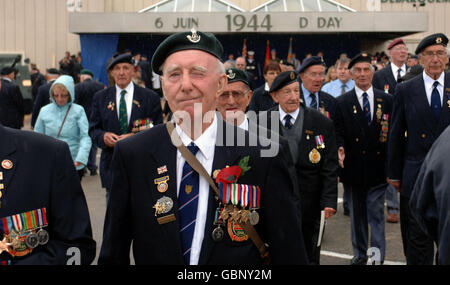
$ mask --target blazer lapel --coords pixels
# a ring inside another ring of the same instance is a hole
[[[109,90],[107,102],[108,106],[111,102],[116,107],[111,110],[107,109],[107,115],[112,125],[107,127],[111,127],[111,131],[115,132],[116,134],[120,134],[120,125],[118,116],[118,112],[117,110],[121,107],[117,104],[116,99],[116,88],[115,86]]]
[[[357,120],[361,130],[361,131],[364,137],[369,128],[369,126],[366,119],[362,109],[358,100],[357,95],[355,91],[355,89],[353,89],[351,94],[350,92],[350,96],[352,96],[351,101],[351,106],[347,107],[352,108],[351,112],[353,113]]]
[[[163,246],[171,247],[168,251],[177,253],[177,258],[180,264],[184,263],[182,254],[179,222],[178,207],[177,184],[177,168],[176,164],[177,156],[177,148],[169,141],[171,140],[167,132],[165,132],[161,140],[168,143],[159,144],[160,148],[159,151],[155,152],[149,157],[149,161],[155,160],[156,166],[157,168],[161,167],[165,167],[168,171],[157,174],[157,178],[167,176],[169,177],[168,184],[168,190],[161,194],[157,189],[157,185],[152,178],[153,176],[149,175],[147,179],[152,198],[151,204],[149,208],[154,211],[153,207],[161,197],[165,196],[170,198],[173,202],[173,207],[171,212],[175,215],[176,221],[160,225],[162,231],[165,237],[165,242]],[[157,169],[151,169],[148,171],[154,171],[157,173]]]
[[[140,119],[141,115],[140,117],[141,112],[140,110],[142,106],[141,105],[143,101],[141,95],[142,94],[138,91],[137,87],[138,86],[133,83],[134,87],[134,93],[132,99],[132,108],[129,123],[128,129],[129,127],[129,132],[131,132],[133,127],[133,122],[138,119]]]
[[[444,91],[443,96],[442,109],[438,123],[433,131],[438,134],[446,128],[450,123],[450,78],[449,74],[445,74],[444,83]]]
[[[424,114],[419,116],[423,119],[424,123],[429,130],[433,130],[437,123],[431,109],[430,104],[427,99],[424,80],[423,81],[423,76],[418,76],[418,80],[414,82],[415,86],[411,89],[410,98],[409,102],[414,105],[418,115],[420,113]]]
[[[2,192],[2,196],[0,199],[0,208],[2,205],[6,205],[7,201],[6,197],[8,196],[8,189],[19,163],[19,154],[16,150],[16,146],[14,142],[11,138],[6,137],[6,133],[3,126],[0,124],[0,141],[0,177],[0,185],[3,185],[1,192]]]

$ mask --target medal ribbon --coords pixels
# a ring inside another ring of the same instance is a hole
[[[0,228],[5,234],[9,234],[10,230],[14,229],[16,232],[20,232],[23,230],[30,230],[47,226],[46,212],[46,208],[42,208],[6,217],[0,218]]]
[[[239,203],[240,199],[240,188],[239,184],[234,183],[230,185],[231,187],[231,200],[232,204],[236,206]]]
[[[241,207],[243,208],[247,207],[247,206],[249,202],[249,186],[244,184],[240,184],[241,190]]]
[[[255,209],[260,207],[260,190],[259,186],[251,186],[251,208]]]
[[[321,135],[317,136],[315,136],[316,144],[318,146],[322,146],[324,142],[323,141],[323,136]]]
[[[220,198],[221,200],[224,205],[228,204],[230,200],[230,184],[224,184],[220,182],[219,181],[219,186],[220,194],[219,192]]]

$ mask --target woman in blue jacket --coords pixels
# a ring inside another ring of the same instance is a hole
[[[74,165],[79,174],[81,180],[84,173],[92,143],[88,133],[89,125],[83,106],[73,103],[75,97],[74,90],[74,82],[72,76],[62,75],[52,85],[50,89],[50,99],[51,103],[42,108],[37,119],[34,130],[45,135],[51,136],[66,142],[69,146]]]

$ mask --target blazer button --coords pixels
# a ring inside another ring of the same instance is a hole
[[[356,138],[356,142],[359,142],[359,138]]]
[[[364,151],[363,149],[362,154],[365,155],[366,153],[365,149]]]
[[[420,136],[424,139],[426,138],[426,134],[424,133]]]
[[[378,152],[377,151],[377,155],[380,155],[382,153]]]

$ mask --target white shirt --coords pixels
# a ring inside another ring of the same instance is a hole
[[[438,84],[437,88],[439,92],[441,105],[442,103],[443,98],[444,78],[444,72],[441,73],[440,77],[436,80],[432,79],[431,77],[427,75],[425,71],[423,71],[423,76],[425,87],[426,94],[429,105],[431,106],[431,95],[434,88],[433,85],[435,81],[438,81],[439,82],[439,86]]]
[[[157,89],[161,88],[160,81],[160,76],[154,72],[152,70],[152,85],[153,89]]]
[[[400,68],[393,63],[391,63],[391,69],[393,73],[395,80],[398,81],[398,72],[399,68],[401,70],[400,75],[401,73],[401,77],[405,75],[406,73],[406,64],[403,64]]]
[[[121,90],[126,90],[127,92],[124,97],[126,103],[127,111],[127,122],[129,125],[131,115],[133,99],[134,90],[134,86],[133,82],[130,82],[128,86],[124,89],[121,89],[118,85],[114,85],[116,86],[116,98],[117,114],[119,119],[120,107]]]
[[[269,92],[270,90],[270,88],[267,82],[265,82],[264,89],[265,91]]]
[[[201,251],[205,228],[208,208],[209,191],[209,184],[206,179],[199,175],[199,193],[197,213],[195,226],[190,255],[190,265],[197,265]],[[217,128],[217,115],[215,115],[213,123],[203,132],[201,136],[193,142],[198,146],[199,150],[196,155],[196,157],[208,173],[210,175],[211,175],[213,163],[216,140]],[[177,197],[179,194],[179,189],[181,182],[183,168],[185,160],[179,151],[177,151]],[[188,145],[193,141],[190,137],[182,131],[182,130],[177,124],[176,130],[184,145]]]
[[[296,120],[299,113],[299,108],[295,109],[297,110],[291,113],[287,113],[283,110],[280,105],[279,107],[280,121],[284,127],[285,123],[285,116],[288,114],[292,116],[291,120],[291,124],[294,125]]]
[[[366,91],[364,91],[359,88],[355,85],[355,90],[357,97],[358,100],[362,109],[364,110],[363,105],[363,94],[364,92],[367,93],[369,102],[370,104],[370,110],[371,118],[373,118],[374,111],[373,113],[374,107],[374,95],[372,86]]]

